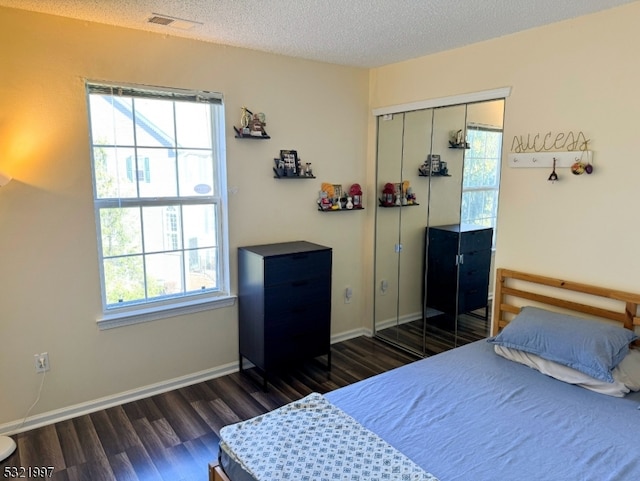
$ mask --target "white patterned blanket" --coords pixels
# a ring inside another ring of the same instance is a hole
[[[220,447],[258,481],[292,480],[297,481],[329,481],[338,480],[361,481],[438,481],[434,476],[426,472],[405,456],[317,393],[313,394],[261,416],[222,428]]]

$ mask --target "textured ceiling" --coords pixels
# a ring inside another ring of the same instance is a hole
[[[0,5],[79,19],[185,37],[331,63],[363,67],[374,67],[402,61],[598,11],[632,2],[626,0],[243,0],[0,0]],[[190,30],[146,23],[152,13],[197,22]]]

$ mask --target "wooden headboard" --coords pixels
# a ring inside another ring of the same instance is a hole
[[[541,305],[551,306],[622,323],[624,327],[633,330],[635,326],[640,326],[640,318],[638,312],[638,308],[640,304],[640,294],[637,294],[558,279],[520,272],[502,268],[497,268],[493,309],[492,335],[496,335],[520,310],[527,302]],[[579,293],[579,302],[569,299],[572,293]],[[599,306],[611,304],[619,307],[614,308],[604,308]]]

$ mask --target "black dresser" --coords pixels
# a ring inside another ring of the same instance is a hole
[[[427,228],[425,236],[427,243],[427,263],[426,302],[427,306],[451,315],[459,314],[483,308],[487,309],[493,228],[462,224],[453,225],[433,226]]]
[[[243,371],[243,358],[247,359],[262,371],[264,387],[267,388],[267,374],[274,369],[289,366],[306,359],[327,355],[327,368],[331,366],[330,345],[332,248],[303,241],[240,247],[238,251],[239,337],[240,370]]]

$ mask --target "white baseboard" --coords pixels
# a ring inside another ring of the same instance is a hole
[[[198,372],[113,395],[55,410],[31,416],[22,425],[22,420],[14,421],[0,425],[0,434],[10,435],[44,426],[76,417],[141,399],[229,374],[239,370],[239,362],[233,362],[218,367]]]
[[[422,312],[414,312],[401,316],[397,318],[393,318],[382,321],[376,324],[376,331],[380,331],[386,328],[393,327],[402,324],[412,322],[418,320],[422,318]],[[442,312],[431,308],[427,308],[427,318],[442,314]]]
[[[331,338],[331,344],[337,343],[358,337],[363,336],[371,337],[372,333],[370,329],[362,328],[358,328],[348,331],[344,332],[340,334],[334,335]]]
[[[239,371],[239,363],[235,361],[224,365],[146,386],[128,391],[36,415],[28,417],[23,425],[22,420],[16,420],[0,425],[0,435],[11,435],[41,427],[123,404],[216,378]],[[372,337],[371,329],[360,328],[331,336],[332,344],[362,336]],[[244,361],[244,368],[252,367],[251,363]]]

